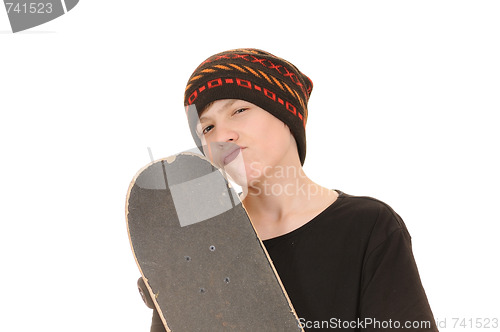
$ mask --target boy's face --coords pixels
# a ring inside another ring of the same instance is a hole
[[[200,116],[200,121],[197,127],[197,132],[202,141],[205,155],[215,164],[219,167],[223,167],[235,182],[242,186],[251,186],[257,181],[264,181],[265,177],[270,175],[275,167],[300,164],[296,143],[288,127],[281,121],[263,109],[249,102],[235,99],[226,99],[213,102]]]

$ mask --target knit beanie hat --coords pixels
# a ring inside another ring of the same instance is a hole
[[[285,60],[262,50],[254,49],[236,49],[216,54],[208,58],[194,71],[189,80],[185,92],[184,101],[192,135],[197,145],[201,150],[201,142],[196,132],[198,117],[208,104],[214,101],[224,99],[240,99],[254,104],[265,110],[286,124],[289,128],[296,141],[301,164],[304,163],[306,151],[305,127],[308,113],[307,105],[313,86],[312,81],[292,64]]]

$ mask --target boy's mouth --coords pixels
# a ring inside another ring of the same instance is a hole
[[[237,157],[240,152],[242,148],[236,145],[233,149],[229,150],[228,152],[223,155],[222,161],[222,165],[225,166],[230,163]]]

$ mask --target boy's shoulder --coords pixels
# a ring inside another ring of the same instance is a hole
[[[383,213],[395,216],[397,216],[397,214],[391,206],[386,202],[371,196],[361,195],[354,195],[350,194],[340,191],[339,197],[342,197],[345,203],[361,211],[365,211],[369,213],[377,212]]]
[[[389,204],[379,199],[369,196],[361,196],[349,194],[341,192],[340,196],[341,200],[340,204],[345,213],[349,214],[352,219],[353,217],[353,222],[359,222],[368,223],[372,227],[382,228],[389,232],[399,229],[407,229],[402,219]]]

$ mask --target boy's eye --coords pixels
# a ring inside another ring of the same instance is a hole
[[[247,110],[246,108],[239,108],[241,109],[237,109],[233,114],[237,114],[243,112]]]
[[[201,129],[201,134],[204,135],[208,134],[213,128],[215,126],[211,125],[207,125],[209,126],[203,127]],[[247,110],[249,108],[239,108],[233,112],[233,115],[235,115],[243,112]]]
[[[214,127],[211,125],[208,126],[202,129],[202,134],[205,135]]]

